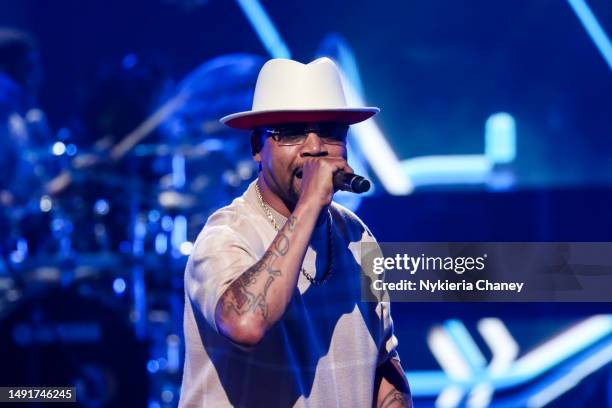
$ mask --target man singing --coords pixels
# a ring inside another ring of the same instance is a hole
[[[346,139],[349,125],[364,121],[378,112],[378,108],[347,107],[338,69],[330,59],[320,58],[306,65],[287,59],[271,59],[261,69],[256,86],[252,110],[223,117],[220,121],[233,128],[250,130],[253,156],[259,166],[259,175],[243,195],[211,215],[197,239],[185,271],[186,303],[184,321],[186,355],[180,407],[412,407],[409,386],[400,364],[388,303],[361,303],[360,274],[361,242],[375,242],[368,229],[356,215],[331,200],[335,190],[334,177],[338,172],[353,173],[347,162]]]

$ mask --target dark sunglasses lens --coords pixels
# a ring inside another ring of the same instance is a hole
[[[279,144],[288,145],[300,144],[304,142],[308,134],[312,132],[316,133],[325,143],[332,144],[341,144],[345,142],[348,132],[348,126],[335,124],[323,124],[315,127],[299,124],[294,125],[281,126],[265,129]]]
[[[348,131],[348,127],[344,126],[334,125],[336,126],[331,126],[324,128],[322,128],[319,135],[329,143],[345,143]]]
[[[294,138],[298,136],[301,136],[306,134],[305,129],[302,127],[286,127],[282,128],[278,128],[279,132],[282,136],[290,137],[288,138]]]
[[[306,137],[304,134],[298,133],[281,133],[279,136],[279,143],[288,145],[299,144],[303,143]]]

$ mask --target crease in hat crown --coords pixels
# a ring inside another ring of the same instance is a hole
[[[225,116],[220,121],[228,126],[240,129],[246,129],[269,123],[289,122],[305,120],[312,121],[329,121],[336,120],[351,124],[362,121],[377,113],[379,109],[375,107],[348,107],[339,70],[331,59],[323,57],[306,64],[287,59],[271,59],[263,65],[258,76],[251,110]]]

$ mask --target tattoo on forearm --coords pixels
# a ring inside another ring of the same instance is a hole
[[[294,231],[296,225],[297,219],[297,217],[296,217],[291,214],[287,220],[288,229],[290,232]]]
[[[393,389],[388,393],[386,394],[382,401],[378,404],[378,408],[406,407],[410,407],[410,401],[408,395],[396,390],[397,389]]]
[[[275,244],[275,248],[280,255],[283,256],[288,252],[289,246],[289,239],[286,235],[281,232],[279,234]]]
[[[223,295],[220,300],[220,310],[223,316],[228,316],[233,313],[238,315],[242,315],[248,312],[258,313],[258,311],[265,320],[269,317],[267,295],[269,289],[276,277],[280,277],[282,274],[281,270],[274,267],[275,261],[288,253],[290,246],[290,238],[284,232],[282,228],[268,250],[264,254],[261,259],[238,278]],[[258,277],[263,270],[269,273],[263,289],[259,294],[255,293],[251,288],[257,281]],[[294,231],[297,219],[295,216],[291,215],[287,221],[287,230],[290,232]]]
[[[274,280],[274,276],[269,276],[264,287],[262,294],[259,295],[256,300],[256,306],[261,313],[264,319],[268,318],[267,293],[269,288]]]
[[[279,269],[275,269],[273,266],[274,261],[278,258],[278,254],[276,253],[271,253],[268,260],[266,270],[269,274],[275,276],[279,276],[281,275],[281,271]]]

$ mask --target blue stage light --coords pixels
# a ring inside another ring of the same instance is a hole
[[[60,141],[58,141],[54,143],[52,147],[52,152],[55,156],[59,156],[63,155],[66,151],[66,147],[64,143]]]
[[[280,36],[273,23],[261,5],[258,0],[237,0],[239,5],[251,23],[261,41],[266,49],[273,58],[291,58],[290,51]]]
[[[68,144],[66,147],[66,154],[69,156],[75,156],[78,150],[76,146],[73,144]]]
[[[485,156],[494,163],[511,163],[516,157],[516,126],[514,118],[510,114],[502,112],[491,115],[487,120],[485,124]]]
[[[460,343],[465,340],[461,337],[470,336],[465,332],[457,336],[448,336],[448,332],[437,329],[439,350],[448,353],[444,357],[448,357],[448,361],[440,361],[450,372],[440,371],[421,371],[405,372],[410,382],[413,397],[430,397],[438,395],[446,389],[455,386],[468,390],[472,390],[480,384],[486,383],[491,385],[497,391],[523,385],[556,368],[563,363],[594,347],[604,341],[604,346],[610,344],[612,332],[612,315],[595,315],[580,322],[530,351],[507,366],[506,370],[496,372],[489,370],[487,365],[487,370],[471,371],[457,363],[467,363],[463,359],[457,360],[451,349],[463,349],[465,345]],[[588,360],[583,360],[586,372],[592,372],[593,366]],[[555,390],[566,390],[567,385],[566,381],[555,385]],[[607,348],[604,354],[598,354],[600,358],[612,356]],[[453,365],[449,365],[451,357]]]
[[[460,320],[452,319],[445,322],[444,327],[450,335],[455,341],[458,347],[472,371],[478,371],[484,369],[486,366],[486,361],[472,337],[468,332],[464,324]]]
[[[116,278],[113,282],[113,289],[116,294],[123,294],[125,291],[127,286],[125,280],[122,278]]]
[[[494,164],[484,155],[442,155],[440,156],[426,156],[403,160],[402,165],[404,172],[409,178],[415,187],[448,184],[462,184],[481,183],[485,182]]]
[[[612,43],[587,4],[584,0],[568,0],[570,5],[594,43],[606,61],[610,69],[612,70]]]
[[[104,199],[98,199],[94,204],[94,210],[97,215],[107,215],[110,209],[110,206],[108,201]]]
[[[147,364],[147,370],[152,374],[157,372],[158,370],[159,372],[159,364],[157,360],[150,360]]]

